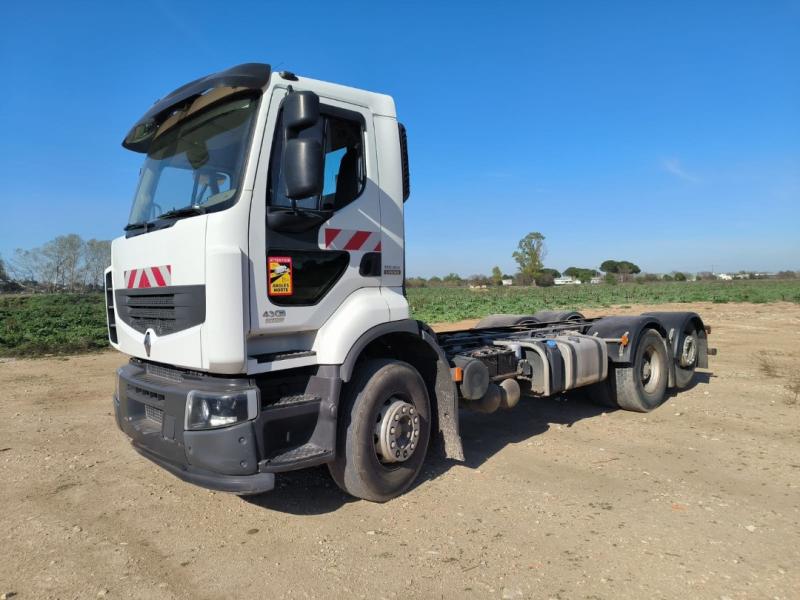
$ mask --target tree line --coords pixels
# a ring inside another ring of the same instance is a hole
[[[68,234],[57,237],[38,247],[31,249],[16,249],[12,258],[7,262],[0,256],[0,291],[12,292],[17,291],[85,291],[103,288],[103,275],[111,260],[111,240],[85,239],[76,234]]]
[[[547,287],[555,285],[555,280],[563,276],[570,277],[584,284],[600,278],[605,283],[611,285],[630,282],[645,283],[660,281],[675,281],[682,282],[694,278],[689,274],[677,271],[661,275],[650,273],[643,273],[640,267],[631,261],[610,259],[602,262],[598,269],[572,266],[561,272],[556,269],[543,266],[547,253],[545,236],[539,232],[531,232],[521,239],[512,255],[518,266],[518,271],[514,275],[503,273],[499,266],[493,267],[491,275],[476,274],[463,278],[454,272],[442,277],[435,276],[427,279],[420,277],[411,277],[406,280],[406,286],[414,287],[502,286],[504,280],[519,286],[532,286]],[[738,279],[759,279],[767,276],[753,273],[740,272],[736,274]],[[800,274],[792,271],[781,271],[774,276],[781,279],[797,278]],[[697,279],[717,279],[716,275],[706,272],[696,274]]]

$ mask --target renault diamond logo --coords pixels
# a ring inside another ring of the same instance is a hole
[[[151,341],[150,332],[147,332],[144,339],[144,347],[147,355],[149,358],[151,351]]]

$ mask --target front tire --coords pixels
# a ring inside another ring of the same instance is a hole
[[[353,496],[376,502],[384,502],[398,496],[408,489],[419,474],[426,455],[431,429],[431,408],[426,386],[420,374],[408,363],[387,359],[363,361],[357,368],[357,376],[346,385],[340,406],[336,458],[329,466],[330,473],[339,487]]]

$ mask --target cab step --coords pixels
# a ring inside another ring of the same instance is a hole
[[[324,448],[312,443],[306,443],[306,444],[292,448],[266,459],[260,463],[260,472],[278,472],[297,469],[322,463],[333,457],[333,450]]]

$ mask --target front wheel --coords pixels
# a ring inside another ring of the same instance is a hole
[[[339,487],[353,496],[376,502],[384,502],[398,496],[408,489],[418,475],[425,458],[431,429],[431,410],[426,386],[420,374],[408,363],[396,360],[383,359],[366,361],[357,366],[357,375],[345,388],[340,407],[336,458],[329,466],[330,473]]]

